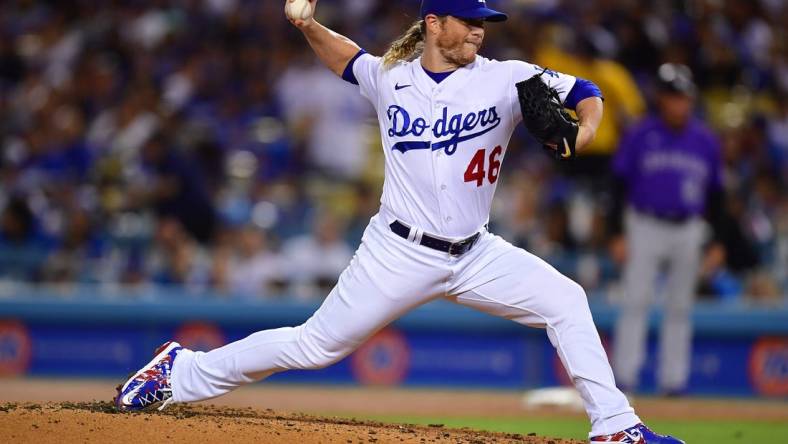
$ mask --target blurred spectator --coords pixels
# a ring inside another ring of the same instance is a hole
[[[328,212],[321,212],[313,220],[313,232],[309,235],[305,235],[292,238],[283,245],[283,253],[293,286],[293,292],[296,297],[305,298],[324,298],[335,284],[340,273],[349,263],[353,254],[351,247],[344,242],[341,222],[332,214]]]
[[[783,187],[788,186],[788,85],[786,85],[786,92],[776,98],[778,109],[773,118],[767,121],[767,134],[770,159],[773,166],[775,175],[779,178]],[[785,75],[788,82],[788,70]]]
[[[70,284],[76,282],[97,282],[101,279],[96,273],[99,269],[98,264],[105,252],[100,230],[94,223],[87,211],[79,209],[66,213],[65,218],[65,227],[57,246],[47,259],[42,270],[42,280],[47,283]]]
[[[146,273],[154,283],[161,285],[182,285],[190,290],[203,291],[207,289],[209,283],[210,269],[210,260],[206,253],[189,235],[183,228],[177,219],[169,218],[162,218],[159,222],[153,244],[150,249],[145,260]]]
[[[142,151],[142,164],[148,175],[144,183],[140,185],[142,203],[152,205],[161,217],[174,217],[195,238],[201,242],[207,242],[212,239],[216,225],[216,216],[211,197],[207,188],[207,183],[191,160],[183,157],[173,149],[163,135],[158,134],[145,144]]]
[[[296,133],[302,133],[306,143],[308,162],[317,172],[347,180],[359,179],[367,166],[369,147],[367,141],[367,118],[371,116],[372,109],[367,100],[357,94],[352,85],[343,81],[323,66],[311,62],[305,66],[294,64],[283,73],[278,85],[278,93],[286,115]]]
[[[234,244],[233,251],[229,258],[227,266],[227,289],[231,294],[250,299],[278,295],[283,291],[286,278],[284,270],[284,263],[279,255],[271,251],[266,235],[257,228],[252,226],[246,226],[238,231]]]
[[[25,281],[37,279],[40,268],[50,248],[48,240],[43,236],[37,226],[35,217],[25,200],[19,197],[14,197],[7,202],[0,216],[0,269],[4,278]]]
[[[152,109],[155,105],[155,95],[147,85],[131,85],[136,93],[127,95],[118,107],[104,110],[94,118],[88,131],[88,140],[92,143],[103,147],[124,160],[133,160],[136,156],[144,143],[152,136],[160,124],[159,119]]]
[[[0,88],[18,83],[24,76],[25,72],[25,65],[23,60],[14,47],[14,39],[10,38],[3,29],[0,33]]]
[[[572,51],[566,51],[546,40],[536,53],[536,62],[543,66],[590,80],[598,85],[604,96],[605,104],[605,117],[600,124],[593,142],[584,149],[572,169],[576,172],[597,180],[604,179],[605,175],[599,173],[606,170],[610,157],[617,147],[621,131],[645,112],[645,104],[641,94],[630,72],[617,61],[603,57],[603,51],[599,46],[604,44],[596,41],[591,34],[581,34],[576,37],[571,45]]]
[[[373,188],[370,184],[362,183],[357,183],[352,191],[352,208],[350,214],[347,232],[345,239],[348,244],[352,246],[359,245],[361,241],[365,227],[369,224],[370,219],[377,213],[380,203],[380,190]]]

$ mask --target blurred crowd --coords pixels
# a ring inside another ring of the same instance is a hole
[[[0,282],[28,282],[54,285],[93,284],[144,288],[156,285],[182,285],[190,291],[244,298],[277,297],[322,298],[350,259],[379,200],[383,170],[377,123],[370,106],[351,86],[318,65],[301,34],[283,18],[283,1],[231,0],[7,0],[0,5]],[[665,61],[690,65],[700,90],[697,113],[713,127],[723,144],[725,207],[736,223],[721,244],[707,250],[700,293],[718,300],[784,301],[788,286],[788,7],[783,0],[498,0],[490,4],[511,14],[508,23],[488,26],[483,55],[494,58],[527,60],[595,81],[605,94],[605,121],[591,150],[576,163],[565,168],[544,155],[522,128],[512,138],[492,214],[491,230],[543,257],[596,294],[615,294],[625,253],[611,243],[608,161],[625,129],[651,110],[656,68]],[[318,19],[377,55],[417,17],[418,1],[319,0]]]

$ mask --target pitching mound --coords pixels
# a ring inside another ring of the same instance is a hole
[[[94,402],[76,403],[65,402],[44,404],[14,403],[0,404],[0,441],[4,442],[44,444],[49,443],[118,443],[162,442],[187,444],[222,442],[263,444],[268,443],[451,443],[501,443],[570,444],[578,441],[478,431],[467,429],[449,429],[437,424],[426,427],[406,424],[401,425],[339,418],[318,417],[299,414],[281,414],[271,410],[241,409],[211,406],[174,406],[162,412],[129,414],[116,412],[110,402]]]

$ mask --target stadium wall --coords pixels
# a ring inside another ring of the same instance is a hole
[[[239,301],[189,294],[181,290],[159,291],[143,299],[123,294],[99,298],[88,292],[71,293],[65,296],[37,290],[0,298],[0,376],[81,377],[122,377],[149,359],[152,349],[171,337],[194,349],[208,350],[262,329],[298,325],[310,316],[318,304],[287,301]],[[376,334],[351,356],[328,368],[315,371],[297,371],[274,375],[271,380],[281,382],[462,387],[520,389],[568,384],[567,378],[543,330],[528,328],[443,301],[437,301],[419,308]],[[788,397],[788,310],[700,305],[694,311],[695,337],[689,394]],[[642,392],[653,392],[656,342],[654,336],[661,314],[652,312],[650,348],[643,376]],[[606,346],[616,314],[615,307],[593,303],[592,310]]]

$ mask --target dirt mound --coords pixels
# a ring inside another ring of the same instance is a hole
[[[184,443],[188,444],[222,442],[263,444],[268,443],[352,443],[468,443],[497,443],[570,444],[578,441],[460,429],[445,428],[440,424],[421,426],[406,424],[390,424],[333,417],[321,417],[298,414],[282,414],[270,409],[266,410],[208,406],[174,406],[162,412],[146,413],[118,413],[109,402],[63,402],[42,404],[22,403],[0,403],[0,442],[27,443],[131,443],[135,444],[151,442]]]

